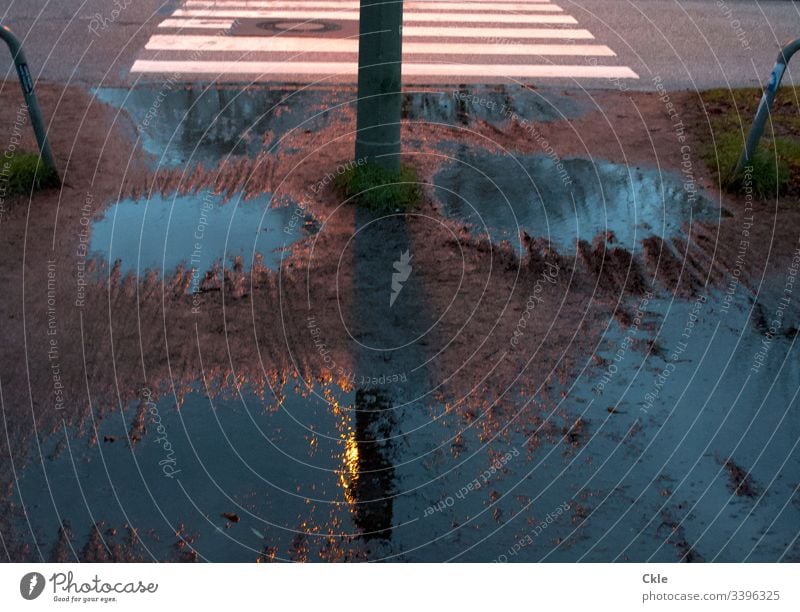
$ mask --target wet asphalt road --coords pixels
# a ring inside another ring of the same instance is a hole
[[[501,55],[472,55],[461,58],[464,62],[488,66],[506,63],[577,64],[590,70],[597,65],[630,68],[640,79],[624,79],[624,86],[639,89],[654,89],[657,78],[672,89],[754,85],[767,79],[780,43],[800,33],[800,4],[785,0],[696,0],[683,2],[658,0],[564,0],[553,3],[578,23],[564,26],[588,30],[595,38],[586,42],[610,48],[615,57],[560,57],[556,55],[507,58]],[[144,49],[152,35],[166,32],[157,26],[183,6],[183,0],[117,0],[118,6],[111,0],[1,0],[0,9],[2,20],[21,36],[34,74],[51,81],[80,83],[89,86],[115,86],[165,79],[161,73],[130,73],[136,60],[153,56]],[[527,83],[546,86],[615,87],[616,82],[607,78],[538,78],[521,79]],[[246,82],[253,80],[291,82],[309,80],[288,70],[285,75],[225,73],[220,80]],[[414,80],[436,84],[455,79],[460,82],[506,81],[505,75],[488,76],[486,68],[473,77],[421,77]],[[160,59],[185,61],[187,50],[159,50]],[[231,62],[231,56],[221,52],[207,52],[201,60]],[[178,78],[188,82],[211,80],[209,74],[185,73]],[[313,61],[338,61],[340,53],[316,53]],[[13,78],[8,57],[1,58],[0,69]],[[185,30],[179,34],[198,35],[209,31]],[[419,39],[435,43],[442,42],[435,36]],[[294,10],[301,3],[280,3]],[[469,25],[480,30],[484,25],[479,22]],[[204,6],[195,0],[193,10]],[[546,45],[560,41],[539,40]],[[100,18],[105,27],[96,28]],[[491,42],[491,35],[481,40]]]

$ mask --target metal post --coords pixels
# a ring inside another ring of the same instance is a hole
[[[732,174],[731,179],[737,178],[746,167],[750,165],[762,135],[768,117],[788,63],[793,55],[800,49],[800,37],[784,46],[779,54],[767,85],[765,88],[757,110],[756,115],[747,138],[744,150]]]
[[[0,38],[5,41],[11,51],[31,121],[39,147],[41,158],[46,166],[48,167],[58,176],[55,160],[48,141],[46,131],[37,99],[35,95],[33,83],[25,56],[19,40],[13,32],[5,25],[0,25]]]
[[[360,9],[359,60],[357,115],[356,159],[366,159],[368,163],[376,164],[396,174],[400,172],[400,125],[402,98],[401,87],[402,32],[403,0],[361,0]]]

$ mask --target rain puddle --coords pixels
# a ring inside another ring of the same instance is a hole
[[[213,166],[229,156],[255,156],[272,148],[293,131],[316,132],[330,125],[331,119],[353,109],[357,97],[347,88],[335,90],[312,89],[288,90],[253,86],[243,89],[222,87],[183,87],[168,81],[160,86],[151,85],[132,88],[100,88],[93,91],[97,99],[125,112],[142,140],[143,149],[152,156],[154,167],[172,167],[197,163]],[[410,91],[404,95],[402,111],[404,120],[461,126],[477,119],[504,130],[510,121],[544,122],[578,117],[586,111],[586,105],[570,95],[547,92],[534,92],[526,88],[502,86],[488,87],[475,86],[468,89],[457,88],[441,91]]]
[[[576,98],[567,94],[531,90],[526,88],[499,85],[497,86],[478,86],[430,92],[422,91],[405,93],[403,101],[402,110],[402,119],[412,121],[422,121],[452,125],[465,125],[474,120],[485,122],[500,129],[505,129],[512,120],[518,123],[526,121],[539,123],[579,117],[586,112],[586,105]]]
[[[460,458],[452,457],[450,444],[457,421],[442,409],[413,405],[395,408],[384,392],[313,383],[291,378],[272,392],[243,386],[238,393],[229,389],[210,398],[199,383],[177,400],[171,393],[156,399],[148,389],[139,390],[139,399],[89,425],[88,433],[66,432],[49,437],[31,450],[34,460],[22,471],[18,491],[26,506],[28,523],[45,558],[53,552],[62,524],[72,536],[60,549],[69,559],[86,555],[85,541],[92,540],[100,555],[123,550],[142,559],[235,561],[270,560],[317,561],[348,561],[387,556],[422,560],[456,552],[453,538],[445,537],[443,549],[435,543],[451,529],[441,521],[445,515],[432,509],[445,491],[456,491],[491,468],[493,450],[479,443],[473,431],[465,431],[460,438],[472,448]],[[485,509],[487,486],[459,503],[459,517],[492,521]],[[507,450],[503,465],[520,456],[519,450]],[[493,487],[501,486],[502,474],[494,469]],[[135,546],[128,526],[136,528]]]
[[[687,301],[656,297],[631,305],[643,314],[640,324],[624,328],[614,325],[603,337],[596,351],[601,363],[586,370],[569,389],[565,400],[582,419],[584,440],[582,453],[591,463],[583,470],[584,486],[603,492],[595,495],[587,524],[591,543],[582,560],[673,561],[685,555],[684,559],[728,562],[777,560],[789,551],[800,516],[800,508],[793,501],[800,458],[797,448],[800,431],[796,391],[800,382],[800,363],[792,357],[792,329],[769,340],[752,317],[758,303],[741,293],[727,303],[719,292]],[[559,558],[564,551],[556,550],[551,558]],[[763,306],[773,312],[773,304]]]
[[[21,498],[42,501],[26,506],[31,527],[49,543],[57,533],[59,524],[68,524],[75,538],[77,553],[96,523],[101,525],[102,548],[111,548],[127,537],[122,526],[135,525],[140,540],[134,551],[145,559],[177,559],[194,547],[198,560],[251,561],[278,553],[278,557],[299,560],[326,547],[329,530],[354,536],[360,530],[349,509],[357,502],[359,450],[354,443],[356,426],[352,413],[353,394],[295,380],[262,392],[245,386],[237,393],[229,389],[210,397],[199,383],[178,400],[171,393],[157,398],[147,389],[140,390],[138,400],[94,423],[97,436],[56,435],[41,446],[42,461],[33,461],[20,482]],[[347,554],[328,546],[327,551],[335,561],[337,554]]]
[[[220,87],[206,88],[182,87],[168,82],[161,86],[148,86],[131,89],[103,88],[94,91],[97,99],[127,113],[142,141],[144,150],[154,157],[156,167],[172,167],[193,163],[203,163],[213,167],[228,156],[255,156],[271,147],[293,129],[316,131],[326,126],[330,118],[329,108],[344,101],[343,95],[330,92],[303,90],[299,92],[255,87],[245,89]]]
[[[800,470],[797,388],[800,384],[800,362],[791,357],[796,316],[764,351],[765,333],[752,320],[753,300],[740,293],[726,305],[721,293],[685,302],[655,295],[628,306],[642,309],[639,326],[622,328],[615,323],[597,342],[598,363],[587,354],[587,368],[563,389],[552,389],[558,404],[523,395],[492,405],[492,414],[475,411],[481,420],[497,421],[505,435],[476,441],[451,414],[442,414],[437,426],[464,432],[464,437],[442,447],[423,444],[419,451],[432,453],[425,461],[437,466],[427,482],[423,470],[412,476],[398,468],[409,494],[397,499],[394,512],[396,524],[420,518],[406,534],[401,547],[414,559],[475,561],[642,562],[775,560],[792,553],[800,511],[795,499],[796,475]],[[470,459],[484,450],[495,458],[479,472]],[[531,443],[533,437],[540,438],[551,422],[556,436]],[[774,302],[763,305],[771,313],[776,307]]]
[[[289,376],[272,389],[242,388],[208,395],[199,382],[177,399],[169,393],[157,399],[144,389],[122,412],[115,411],[96,423],[96,441],[71,431],[48,438],[21,476],[18,492],[27,503],[28,518],[46,555],[64,521],[70,526],[78,553],[97,523],[107,547],[120,542],[125,524],[138,528],[137,555],[174,560],[196,550],[196,558],[217,561],[280,560],[531,561],[760,561],[781,559],[795,536],[800,510],[793,500],[800,463],[796,392],[800,381],[800,364],[791,358],[791,335],[777,335],[763,354],[764,333],[752,321],[753,300],[740,294],[726,306],[720,294],[685,302],[654,296],[630,305],[642,312],[631,327],[613,326],[598,340],[596,359],[552,400],[511,393],[501,399],[467,398],[469,418],[437,401],[396,402],[390,393],[332,381],[311,384]]]
[[[92,253],[110,262],[121,261],[121,272],[142,276],[146,270],[154,270],[164,274],[173,270],[181,263],[205,273],[216,261],[229,265],[235,257],[241,256],[245,269],[250,269],[256,254],[262,255],[264,267],[277,269],[289,246],[300,237],[304,221],[296,215],[296,206],[272,208],[270,193],[246,200],[237,195],[227,201],[209,190],[198,194],[163,196],[154,194],[149,200],[139,201],[126,199],[110,207],[92,225],[90,247]]]
[[[488,234],[493,241],[507,240],[520,248],[520,230],[533,237],[546,237],[557,248],[567,252],[574,249],[576,240],[592,241],[596,235],[613,232],[618,245],[633,251],[641,240],[653,235],[669,237],[679,234],[684,223],[716,220],[723,212],[678,175],[583,159],[566,159],[558,162],[545,155],[511,157],[491,154],[475,155],[461,156],[435,176],[436,196],[443,205],[443,212],[447,217],[468,223],[476,234]]]

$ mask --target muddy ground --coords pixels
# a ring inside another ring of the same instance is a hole
[[[568,455],[583,444],[585,422],[560,402],[580,371],[606,364],[599,350],[608,328],[630,329],[644,295],[658,294],[691,304],[699,295],[725,291],[734,277],[742,294],[755,296],[764,278],[782,278],[797,248],[800,202],[790,198],[759,202],[722,194],[695,152],[709,140],[709,123],[696,93],[672,93],[668,101],[656,94],[607,91],[561,93],[568,116],[564,119],[538,92],[487,90],[480,95],[537,101],[547,120],[524,122],[516,115],[487,117],[484,109],[456,104],[445,122],[406,107],[409,121],[403,126],[404,161],[416,168],[425,195],[418,209],[399,218],[371,219],[341,200],[330,185],[315,186],[353,156],[355,119],[350,104],[333,108],[324,123],[277,134],[256,134],[270,151],[168,163],[147,151],[130,115],[78,88],[40,84],[40,103],[52,121],[51,140],[63,179],[63,188],[5,200],[0,222],[2,347],[0,365],[4,434],[0,471],[4,557],[8,560],[67,559],[145,559],[133,536],[112,547],[97,543],[98,527],[74,526],[77,553],[64,544],[64,530],[38,534],[36,546],[25,529],[17,479],[31,462],[39,462],[36,444],[65,432],[90,444],[102,444],[91,424],[132,404],[172,396],[178,404],[201,383],[211,397],[247,387],[266,398],[298,377],[346,392],[383,385],[359,382],[395,372],[426,372],[400,394],[404,405],[422,401],[446,406],[451,453],[458,454],[460,432],[469,430],[477,442],[502,440],[512,416],[516,430],[530,432],[524,454],[533,462],[539,443],[557,445]],[[548,144],[556,157],[597,159],[674,174],[694,182],[720,210],[716,220],[687,223],[681,236],[648,236],[634,252],[615,245],[614,235],[602,235],[558,251],[533,231],[507,243],[496,243],[443,213],[434,177],[464,150],[509,156],[548,154]],[[212,190],[233,205],[267,192],[275,204],[301,203],[300,224],[313,227],[294,243],[277,271],[249,261],[203,272],[198,291],[193,293],[191,270],[180,268],[167,274],[124,274],[111,262],[82,255],[81,246],[89,226],[117,201]],[[414,299],[426,307],[369,315],[363,306],[391,275],[391,254],[404,248],[414,254]],[[11,143],[21,95],[8,84],[0,94],[0,144]],[[696,560],[677,523],[668,515],[656,535],[667,529],[675,559]],[[375,548],[344,551],[319,553],[319,559],[376,558]],[[747,472],[721,457],[739,495],[748,491]],[[128,435],[134,441],[154,427],[141,409]],[[588,513],[585,504],[567,503],[571,523],[578,526]],[[170,559],[197,559],[181,536]],[[21,148],[35,149],[29,126],[23,126]],[[518,397],[535,397],[537,403],[517,414]],[[310,330],[309,316],[324,338],[324,355]],[[386,484],[377,481],[359,494],[371,499]],[[657,348],[654,335],[640,342],[642,351]],[[257,559],[282,558],[267,545]],[[393,350],[389,361],[383,349],[407,342],[414,347]],[[363,238],[363,224],[372,223],[373,237]],[[376,521],[355,517],[357,530]],[[381,451],[375,451],[371,467],[381,466]],[[535,302],[535,315],[519,321]],[[327,107],[322,93],[317,108]]]

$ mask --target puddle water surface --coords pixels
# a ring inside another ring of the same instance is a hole
[[[153,156],[156,167],[172,167],[190,163],[202,163],[213,166],[229,156],[255,156],[271,147],[290,131],[296,129],[317,131],[327,125],[330,115],[326,108],[339,103],[340,94],[304,90],[298,93],[256,87],[243,90],[231,88],[182,88],[146,86],[132,89],[105,88],[96,90],[95,94],[99,100],[124,110],[129,116],[142,140],[145,151]]]
[[[182,547],[174,546],[182,537],[195,543],[201,559],[232,560],[255,560],[269,544],[288,556],[297,537],[309,539],[304,545],[317,552],[324,545],[327,526],[336,525],[341,533],[352,534],[357,530],[348,516],[348,497],[354,476],[352,441],[355,434],[347,407],[352,396],[341,392],[335,397],[318,386],[309,391],[302,381],[295,380],[279,389],[277,399],[268,388],[263,399],[251,389],[221,393],[212,399],[198,388],[185,394],[178,404],[171,394],[155,400],[148,391],[141,391],[141,399],[96,423],[96,443],[85,435],[65,441],[63,434],[45,443],[45,463],[30,467],[20,487],[24,495],[47,500],[48,483],[59,482],[53,489],[58,517],[50,504],[33,505],[28,518],[39,532],[52,537],[59,521],[66,521],[80,541],[96,522],[113,529],[128,524],[140,528],[140,554],[158,559],[174,558]]]
[[[656,297],[644,305],[640,329],[614,327],[600,340],[596,360],[568,387],[555,409],[536,398],[513,395],[478,420],[500,418],[503,436],[485,436],[436,402],[384,405],[371,417],[375,393],[316,383],[311,392],[296,378],[265,394],[247,388],[211,399],[196,386],[177,405],[171,394],[151,403],[145,397],[99,422],[96,443],[87,444],[87,436],[59,435],[44,443],[45,462],[33,461],[21,476],[20,494],[39,503],[28,506],[28,518],[46,542],[54,536],[59,520],[67,520],[80,541],[99,520],[104,526],[135,525],[148,552],[161,559],[176,555],[176,526],[203,558],[218,561],[249,561],[267,552],[279,559],[316,560],[390,559],[424,561],[676,561],[688,553],[695,560],[776,560],[789,549],[800,515],[794,496],[800,462],[796,391],[800,375],[788,338],[776,339],[761,371],[750,372],[764,335],[747,321],[752,303],[742,295],[723,313],[717,295],[706,300],[674,302]],[[555,421],[557,431],[580,418],[580,431],[531,445],[531,435],[542,428],[542,418]],[[486,407],[482,399],[468,399],[478,416]],[[59,511],[57,518],[49,501],[48,480]],[[647,340],[657,340],[649,354]]]
[[[132,89],[100,88],[94,92],[99,100],[125,111],[142,139],[144,150],[153,156],[154,166],[167,167],[196,163],[215,165],[228,156],[255,156],[266,150],[281,152],[280,140],[294,130],[316,132],[328,126],[334,117],[345,117],[354,107],[356,93],[346,88],[331,90],[310,89],[290,90],[253,86],[245,89],[160,86],[148,85]],[[403,119],[414,122],[428,122],[459,126],[475,120],[483,121],[500,129],[507,129],[510,121],[544,122],[578,117],[586,111],[586,104],[569,95],[549,92],[532,92],[524,88],[508,86],[487,87],[475,86],[468,89],[424,90],[404,93]]]
[[[495,241],[507,240],[519,247],[519,231],[525,231],[532,237],[547,237],[557,249],[567,252],[573,250],[577,239],[590,241],[599,234],[613,232],[619,246],[633,250],[641,240],[653,235],[669,237],[679,234],[684,223],[716,220],[720,215],[720,209],[684,182],[679,175],[623,166],[604,161],[565,159],[561,168],[552,158],[542,155],[512,157],[484,154],[466,156],[451,163],[435,176],[436,196],[443,204],[443,212],[446,216],[469,223],[475,233],[487,234]]]
[[[248,200],[236,196],[227,201],[207,190],[197,194],[165,196],[155,195],[149,200],[124,200],[109,208],[92,226],[90,250],[110,262],[121,260],[121,272],[142,275],[147,269],[167,273],[182,264],[205,273],[216,261],[229,265],[236,256],[241,256],[246,270],[252,265],[255,253],[262,254],[265,267],[277,269],[287,249],[301,235],[300,225],[295,214],[296,207],[288,206],[273,208],[269,194]]]

